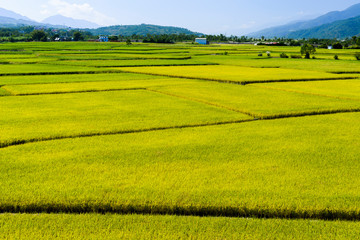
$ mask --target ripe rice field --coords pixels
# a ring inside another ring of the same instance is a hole
[[[360,61],[355,61],[354,50],[319,50],[315,59],[280,59],[279,53],[299,54],[300,47],[276,47],[241,45],[143,44],[138,43],[128,46],[122,43],[65,43],[14,43],[0,44],[0,239],[242,239],[354,239],[359,236],[360,206],[360,78]],[[259,57],[257,53],[271,51],[271,57]],[[333,60],[333,54],[339,55],[340,60]]]

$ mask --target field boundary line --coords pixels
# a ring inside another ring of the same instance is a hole
[[[0,76],[33,76],[50,75],[68,75],[87,74],[95,74],[114,73],[122,73],[122,71],[118,70],[106,70],[102,71],[80,71],[62,72],[39,72],[21,73],[0,73]]]
[[[259,118],[259,120],[273,120],[287,118],[292,118],[309,116],[328,115],[332,114],[345,113],[355,113],[360,112],[360,106],[359,108],[339,109],[331,109],[317,110],[300,112],[286,113],[275,114],[269,115],[261,115]]]
[[[338,74],[340,75],[345,74],[360,74],[360,71],[330,71],[327,73]]]
[[[165,67],[188,66],[203,66],[216,65],[220,65],[216,63],[210,63],[192,64],[171,64],[147,65],[143,64],[135,65],[123,65],[125,64],[119,65],[106,65],[102,66],[98,65],[96,66],[82,65],[62,64],[51,63],[50,65],[63,66],[83,67],[102,68],[118,68],[129,67],[127,68],[136,67]],[[41,63],[44,64],[46,63]],[[183,60],[182,58],[181,60]],[[124,61],[126,61],[125,59]]]
[[[80,58],[67,58],[58,58],[55,56],[50,56],[53,58],[58,60],[53,60],[56,61],[95,61],[117,61],[136,60],[188,60],[193,58],[191,56],[187,57],[183,57],[175,58],[177,57],[171,58],[172,57],[166,58],[155,58],[157,57],[147,58],[142,57],[136,58],[137,57],[129,58],[109,58],[105,59],[97,58],[88,58],[84,59]]]
[[[21,93],[19,94],[13,93],[9,96],[29,96],[46,95],[50,95],[65,94],[69,94],[84,93],[88,93],[103,92],[122,91],[131,91],[144,90],[148,90],[145,88],[120,88],[118,89],[111,89],[97,90],[93,89],[89,90],[68,91],[60,92],[62,91],[54,92],[35,93]]]
[[[224,109],[239,113],[241,113],[249,116],[255,118],[259,117],[257,114],[241,110],[233,108],[218,104],[205,101],[195,98],[187,97],[171,93],[161,91],[149,88],[146,88],[146,90],[164,95],[170,96],[183,99],[192,101],[208,105],[213,106]]]
[[[180,66],[207,66],[218,65],[220,64],[212,63],[203,63],[199,64],[171,64],[153,65],[133,65],[129,66],[125,65],[113,66],[91,66],[89,67],[102,68],[108,68],[119,67],[117,68],[127,67],[131,68],[132,67],[168,67],[175,66],[173,67]],[[90,66],[84,65],[88,67]],[[74,66],[73,64],[72,66]]]
[[[329,209],[325,208],[319,209],[299,210],[292,208],[263,208],[240,206],[242,207],[222,206],[190,206],[135,204],[117,204],[115,205],[107,203],[103,204],[93,204],[85,202],[85,203],[66,204],[56,203],[49,203],[21,205],[14,204],[0,204],[0,213],[56,213],[79,214],[91,213],[108,214],[121,214],[125,215],[130,214],[157,215],[193,216],[208,217],[225,217],[269,219],[275,218],[282,219],[302,219],[325,220],[360,221],[360,210],[351,210],[349,211],[337,209]]]
[[[247,115],[254,118],[256,120],[272,120],[284,118],[300,117],[318,115],[324,115],[340,113],[359,112],[360,112],[360,106],[359,108],[337,109],[327,109],[299,112],[294,112],[274,114],[267,114],[255,113],[244,110],[233,108],[218,104],[205,101],[198,99],[179,95],[165,92],[149,88],[146,89],[149,91],[156,92],[158,93],[167,95],[197,102],[221,108],[240,113]]]
[[[323,81],[327,81],[346,80],[352,80],[359,79],[359,77],[342,77],[340,78],[323,78],[305,79],[284,79],[272,80],[260,81],[262,80],[256,81],[258,80],[250,81],[245,81],[241,82],[242,85],[257,84],[275,83],[288,82],[306,82]]]
[[[353,113],[360,112],[360,108],[356,109],[342,109],[326,110],[294,113],[269,115],[260,116],[259,118],[245,119],[236,120],[228,121],[222,121],[209,123],[181,125],[177,126],[157,127],[145,129],[122,130],[116,131],[109,131],[89,133],[81,133],[73,135],[61,135],[49,137],[44,137],[24,139],[19,139],[0,142],[0,149],[1,149],[13,146],[24,145],[30,143],[42,142],[58,140],[67,139],[72,139],[79,138],[100,136],[115,135],[138,133],[159,131],[177,129],[195,128],[202,127],[214,126],[223,125],[236,124],[256,121],[265,120],[275,120],[280,119],[302,117],[311,116],[326,115],[342,113]]]
[[[266,84],[264,83],[285,82],[295,82],[316,81],[323,81],[340,80],[344,80],[359,79],[359,77],[346,77],[328,78],[324,78],[302,79],[284,79],[266,80],[262,80],[240,81],[232,80],[216,79],[199,77],[181,76],[174,75],[168,74],[148,73],[133,71],[119,70],[128,73],[132,73],[150,75],[157,76],[170,77],[177,78],[190,79],[208,81],[223,83],[240,85],[257,84],[261,83]],[[153,66],[149,66],[147,67],[151,67]],[[186,65],[189,66],[191,65]]]
[[[223,80],[206,78],[196,77],[192,77],[180,76],[165,74],[148,73],[132,71],[120,70],[121,71],[125,73],[146,74],[144,75],[158,76],[174,78],[188,79],[195,80],[199,80],[215,82],[226,83],[231,84],[235,84],[240,85],[242,82],[231,80]],[[189,66],[188,64],[187,66]]]
[[[105,82],[109,82],[132,81],[159,80],[170,79],[165,77],[164,77],[162,78],[155,78],[135,79],[117,80],[103,80],[85,81],[80,81],[62,82],[44,82],[26,83],[22,83],[8,84],[0,85],[0,87],[13,86],[18,86],[25,85],[23,86],[30,85],[55,84],[63,84],[82,83],[90,83]],[[120,73],[111,73],[115,75],[118,74]],[[92,75],[94,74],[90,74],[88,75]],[[109,74],[111,74],[110,72]]]
[[[277,90],[287,92],[303,94],[308,95],[318,96],[331,98],[343,100],[347,100],[360,101],[360,99],[359,99],[348,97],[333,96],[324,94],[311,93],[307,92],[300,91],[288,89],[284,89],[273,87],[271,87],[263,85],[253,85],[252,87],[268,89]]]
[[[0,142],[0,149],[9,147],[31,143],[50,141],[56,140],[69,139],[100,136],[115,135],[129,134],[136,133],[149,132],[166,130],[177,129],[193,128],[210,126],[223,125],[231,124],[248,122],[258,120],[256,119],[239,119],[241,120],[223,121],[206,123],[192,124],[174,126],[158,127],[143,129],[122,130],[106,131],[102,132],[86,133],[82,133],[71,135],[61,135],[49,137],[44,137],[12,140]]]

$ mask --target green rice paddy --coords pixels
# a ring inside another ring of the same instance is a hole
[[[356,239],[359,234],[360,206],[360,142],[360,62],[354,59],[355,50],[318,50],[315,59],[282,59],[277,56],[282,53],[299,55],[300,47],[274,47],[243,45],[220,45],[200,46],[189,44],[162,44],[78,43],[15,43],[0,45],[0,239],[235,239]],[[271,51],[271,57],[259,57],[257,53]],[[333,54],[339,55],[340,61],[333,60]]]

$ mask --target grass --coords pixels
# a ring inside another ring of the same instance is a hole
[[[186,215],[299,218],[338,219],[359,219],[360,181],[358,177],[360,166],[358,159],[360,146],[357,137],[360,133],[359,113],[341,114],[254,122],[195,128],[169,130],[120,135],[70,139],[29,144],[1,149],[0,154],[0,163],[2,167],[0,172],[1,192],[0,211],[5,212],[67,212],[71,213],[100,212],[177,214]]]
[[[248,67],[230,66],[220,65],[222,66],[192,66],[170,67],[153,67],[131,68],[122,68],[122,70],[128,72],[149,74],[173,77],[179,77],[197,79],[201,79],[213,81],[245,83],[275,81],[309,80],[337,79],[341,79],[342,77],[338,75],[327,73],[313,71],[281,69],[265,68],[260,70],[255,68]]]
[[[0,131],[0,144],[4,146],[21,141],[37,141],[43,139],[52,139],[86,135],[92,135],[144,130],[148,129],[202,124],[249,119],[249,117],[242,114],[194,102],[142,90],[136,91],[127,91],[50,95],[19,97],[6,97],[0,98],[1,107],[0,112],[0,122],[2,127]]]
[[[39,214],[18,214],[14,215],[10,214],[0,215],[0,239],[7,239],[117,239],[356,239],[360,233],[360,227],[358,222],[295,220],[280,220],[250,219],[198,217],[156,216],[128,215],[98,215],[94,214],[78,215],[56,214],[57,215]]]

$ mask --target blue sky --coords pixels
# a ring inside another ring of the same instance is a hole
[[[209,34],[213,34],[240,35],[252,32],[267,27],[281,24],[300,19],[310,19],[333,10],[343,10],[352,5],[360,2],[359,0],[301,0],[297,1],[279,0],[182,0],[125,0],[16,0],[0,0],[0,7],[14,11],[35,20],[40,21],[47,17],[57,14],[61,14],[69,17],[88,20],[102,25],[133,24],[139,24],[144,23],[171,26],[185,27],[191,30]]]

